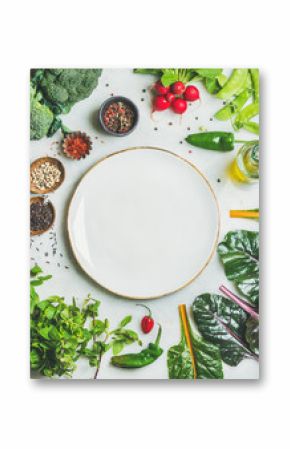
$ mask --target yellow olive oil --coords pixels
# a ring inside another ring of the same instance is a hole
[[[229,169],[230,175],[233,179],[242,182],[256,182],[259,178],[259,141],[253,141],[243,145],[239,150],[237,156],[233,161]]]

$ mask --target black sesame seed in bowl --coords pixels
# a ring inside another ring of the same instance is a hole
[[[32,197],[30,200],[30,231],[31,235],[38,235],[42,234],[51,228],[54,222],[55,218],[55,210],[51,202],[47,200],[43,197]]]
[[[119,96],[114,97],[110,98],[103,103],[99,111],[99,118],[100,124],[103,130],[109,134],[120,137],[125,136],[129,134],[136,128],[139,118],[139,113],[137,108],[135,104],[129,99],[125,97]]]

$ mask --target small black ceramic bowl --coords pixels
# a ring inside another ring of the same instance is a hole
[[[99,121],[102,128],[105,132],[111,135],[119,137],[127,136],[129,134],[133,132],[137,125],[139,120],[139,112],[137,106],[129,99],[125,97],[119,96],[115,96],[110,98],[103,102],[99,111]],[[104,115],[107,109],[112,103],[116,103],[117,102],[122,102],[127,105],[132,109],[134,117],[133,123],[131,127],[128,131],[122,133],[111,130],[105,125],[104,120]]]

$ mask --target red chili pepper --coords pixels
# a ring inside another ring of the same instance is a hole
[[[136,305],[141,306],[147,309],[149,313],[149,315],[146,315],[142,318],[141,323],[141,327],[143,332],[147,334],[148,333],[153,329],[154,325],[154,320],[152,317],[152,313],[150,309],[146,306],[142,304],[138,304]]]

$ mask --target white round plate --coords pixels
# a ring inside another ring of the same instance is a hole
[[[207,265],[216,247],[219,230],[219,213],[217,201],[213,191],[205,177],[194,165],[169,151],[151,147],[140,147],[127,149],[111,155],[100,161],[87,172],[80,182],[73,196],[68,212],[68,227],[69,237],[75,257],[85,272],[99,284],[112,292],[129,298],[146,299],[159,297],[177,291],[192,281]]]

